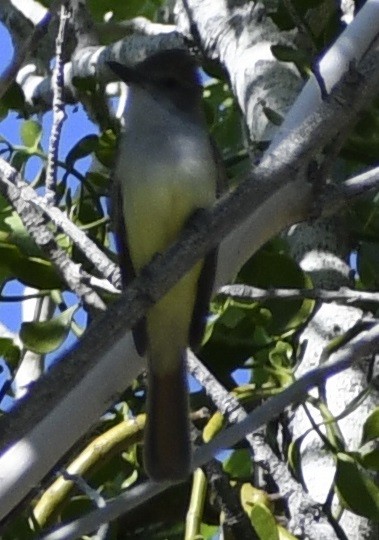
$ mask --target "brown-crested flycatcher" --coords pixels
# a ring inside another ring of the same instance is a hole
[[[111,61],[108,66],[130,87],[124,117],[124,130],[120,138],[114,172],[114,195],[112,204],[124,283],[129,283],[158,252],[164,252],[177,238],[191,215],[198,209],[212,206],[219,191],[219,181],[223,176],[222,165],[208,134],[201,102],[202,90],[195,62],[186,50],[173,49],[156,53],[137,65],[129,67]],[[177,480],[185,478],[189,474],[191,465],[191,450],[188,414],[188,395],[185,362],[185,350],[188,345],[195,349],[201,340],[213,282],[215,253],[211,253],[205,260],[198,263],[166,294],[149,310],[145,318],[133,330],[137,351],[148,356],[148,372],[147,423],[145,433],[145,468],[153,480]]]

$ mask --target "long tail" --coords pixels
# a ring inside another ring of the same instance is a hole
[[[191,446],[190,442],[188,393],[184,358],[182,356],[173,369],[161,373],[153,368],[154,362],[150,361],[147,404],[147,412],[148,416],[145,431],[144,454],[145,469],[151,478],[156,481],[177,481],[185,479],[191,472]]]

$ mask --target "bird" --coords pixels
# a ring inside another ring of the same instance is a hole
[[[108,67],[129,87],[113,173],[112,201],[111,205],[124,287],[128,285],[157,254],[163,252],[176,241],[190,219],[200,209],[210,209],[221,191],[225,176],[221,156],[208,131],[202,104],[202,89],[197,63],[186,49],[166,49],[153,54],[131,67],[111,60]],[[144,439],[144,467],[150,478],[156,481],[184,481],[191,472],[192,455],[189,420],[189,400],[185,358],[188,345],[195,351],[201,343],[212,290],[218,250],[214,248],[203,260],[197,263],[159,300],[148,311],[146,315],[133,329],[134,343],[139,354],[147,356],[148,374],[147,397],[147,417]]]

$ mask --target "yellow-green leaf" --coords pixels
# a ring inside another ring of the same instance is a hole
[[[250,453],[247,449],[238,449],[233,451],[231,455],[226,459],[223,465],[224,471],[228,473],[231,477],[235,478],[242,477],[247,477],[251,476],[252,470],[252,463]]]
[[[378,407],[369,415],[364,424],[363,429],[362,443],[364,444],[375,439],[379,437],[379,407]]]
[[[73,316],[78,307],[77,305],[69,308],[56,317],[48,321],[40,322],[27,322],[22,324],[20,334],[21,339],[26,348],[38,354],[47,354],[59,348],[69,333]]]
[[[355,513],[373,520],[379,520],[379,488],[370,477],[368,473],[360,468],[356,461],[345,454],[339,453],[337,456],[337,468],[335,480],[335,485],[338,492],[339,496],[346,506],[348,508]]]
[[[279,540],[279,535],[277,525],[274,516],[266,506],[259,504],[255,504],[251,510],[250,514],[250,518],[254,528],[258,535],[261,540]]]
[[[220,412],[216,412],[210,419],[206,425],[203,430],[203,438],[204,442],[208,442],[211,440],[221,431],[225,424],[225,420],[223,416]]]
[[[37,122],[33,120],[26,120],[21,126],[21,138],[24,144],[28,147],[33,149],[37,149],[39,145],[42,135],[42,129],[41,125]]]

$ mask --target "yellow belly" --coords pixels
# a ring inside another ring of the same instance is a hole
[[[204,181],[189,176],[181,179],[173,178],[168,170],[164,183],[157,177],[127,186],[124,192],[123,203],[130,255],[134,267],[137,274],[152,258],[157,253],[164,252],[178,237],[189,218],[196,209],[210,206],[215,200],[215,183],[208,178]],[[199,262],[159,301],[149,311],[146,318],[147,326],[149,355],[158,366],[160,371],[169,370],[177,363],[178,356],[188,344],[190,326],[197,293],[198,281],[203,262]]]

